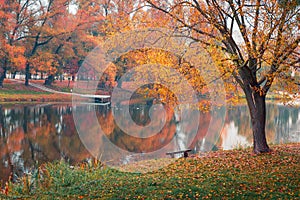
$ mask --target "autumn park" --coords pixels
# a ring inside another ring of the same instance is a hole
[[[300,0],[70,0],[0,0],[0,199],[300,199]]]

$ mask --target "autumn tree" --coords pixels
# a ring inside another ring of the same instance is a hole
[[[82,59],[86,56],[87,52],[96,46],[95,42],[90,46],[91,41],[89,30],[91,26],[102,17],[95,14],[99,7],[95,6],[95,1],[90,1],[80,0],[76,1],[62,0],[50,0],[44,1],[24,0],[4,1],[0,1],[1,49],[0,55],[2,63],[0,84],[2,83],[9,65],[13,66],[18,70],[25,68],[25,85],[28,85],[31,73],[39,70],[47,72],[52,80],[55,74],[62,71],[58,68],[64,66],[63,61],[71,57],[78,56]],[[77,52],[71,51],[67,51],[70,49],[77,49]],[[80,49],[82,50],[86,54],[79,53]],[[69,7],[75,7],[73,10]],[[76,41],[80,38],[80,42]]]
[[[32,59],[37,59],[41,58],[42,64],[44,64],[46,68],[48,68],[47,72],[49,72],[49,77],[53,80],[53,72],[56,72],[50,69],[52,68],[55,69],[55,64],[57,60],[55,58],[58,53],[58,49],[53,52],[48,48],[47,54],[43,53],[38,53],[43,46],[49,45],[50,41],[52,41],[62,35],[69,34],[69,30],[64,29],[61,24],[69,13],[67,8],[69,1],[62,0],[58,1],[50,0],[46,2],[35,2],[35,6],[31,6],[28,15],[32,17],[34,22],[29,28],[28,26],[29,31],[24,37],[27,49],[26,56],[28,60],[26,64],[25,73],[25,85],[29,84],[30,75],[30,71],[32,63]],[[45,60],[45,55],[49,55],[49,59],[46,63],[42,61]],[[59,44],[57,48],[61,47]]]
[[[98,1],[88,1],[83,0],[79,1],[73,2],[72,6],[74,6],[73,10],[67,9],[63,15],[57,16],[53,21],[53,26],[62,33],[54,38],[49,45],[49,49],[48,51],[55,55],[56,59],[59,64],[54,73],[47,73],[53,78],[56,73],[61,74],[64,72],[72,73],[74,75],[78,71],[78,66],[85,58],[90,51],[98,45],[99,41],[98,35],[95,35],[93,31],[96,24],[103,19],[102,15],[98,15],[99,7],[96,3]],[[51,84],[52,80],[47,79],[51,81],[46,81],[45,84]]]
[[[62,0],[55,1],[53,0],[46,1],[20,0],[15,0],[13,1],[1,1],[1,29],[2,35],[1,55],[3,63],[2,69],[4,76],[7,69],[9,63],[14,63],[20,70],[20,66],[24,65],[26,78],[25,85],[28,85],[28,81],[30,77],[30,72],[32,60],[39,58],[36,54],[41,47],[47,44],[57,35],[63,34],[53,26],[53,19],[62,14],[66,8],[68,1]],[[48,58],[43,57],[44,60]],[[3,80],[3,75],[1,79]]]
[[[87,30],[92,36],[96,36],[98,39],[98,44],[106,40],[110,37],[116,34],[130,30],[134,29],[134,18],[137,12],[134,8],[139,8],[140,1],[136,0],[131,1],[121,0],[116,1],[114,0],[98,0],[93,5],[99,9],[94,11],[94,15],[97,15],[102,17]],[[122,70],[126,70],[124,66],[119,65],[115,65],[117,60],[115,63],[112,63],[100,78],[99,82],[98,87],[107,90],[111,90],[115,84],[115,79],[121,77],[116,74],[117,70],[119,74]],[[93,69],[89,70],[81,71],[80,77],[86,76],[88,74],[93,77],[97,76],[97,72]]]
[[[245,95],[250,113],[253,135],[253,149],[255,153],[261,153],[270,151],[266,138],[265,126],[266,122],[266,96],[275,79],[282,76],[287,70],[299,65],[299,44],[300,40],[299,29],[300,29],[299,20],[300,11],[299,4],[300,2],[295,0],[286,0],[282,1],[272,0],[209,0],[165,1],[163,6],[159,4],[159,1],[151,0],[146,0],[146,3],[153,9],[161,11],[164,15],[177,21],[177,30],[181,31],[181,36],[187,37],[196,42],[200,43],[205,47],[213,48],[217,51],[221,50],[224,54],[222,68],[233,77],[235,82],[241,87]],[[292,82],[288,75],[287,81]]]
[[[3,87],[3,81],[6,76],[7,70],[21,70],[25,68],[26,60],[24,56],[25,49],[23,45],[18,42],[19,39],[24,28],[23,24],[26,23],[26,19],[24,18],[23,14],[26,8],[25,3],[24,6],[19,5],[21,1],[8,1],[4,0],[0,2],[0,61],[1,65],[0,72],[0,87]]]

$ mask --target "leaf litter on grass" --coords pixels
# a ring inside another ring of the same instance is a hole
[[[251,149],[241,150],[221,151],[198,155],[192,158],[182,158],[174,160],[167,158],[173,162],[166,167],[153,171],[150,170],[146,173],[142,173],[138,167],[151,167],[165,161],[164,159],[160,159],[139,163],[122,166],[125,172],[108,167],[94,168],[94,166],[69,168],[68,165],[59,163],[49,164],[45,167],[48,171],[46,178],[39,180],[39,184],[34,187],[29,193],[23,190],[22,182],[10,184],[9,193],[4,197],[27,197],[45,199],[49,198],[56,199],[76,199],[80,198],[89,199],[199,199],[299,199],[300,183],[299,167],[300,155],[300,143],[294,144],[272,146],[272,153],[256,155],[251,154]]]

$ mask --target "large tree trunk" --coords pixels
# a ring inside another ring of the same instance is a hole
[[[0,67],[0,87],[3,88],[3,82],[6,77],[7,65],[7,61],[5,57],[4,60],[5,58],[4,63],[2,69]]]
[[[12,79],[15,79],[17,71],[16,71],[12,73]]]
[[[25,86],[28,86],[29,85],[30,73],[30,65],[27,61],[25,71]]]
[[[26,135],[28,132],[28,122],[31,120],[28,119],[29,117],[30,112],[29,114],[29,108],[26,106],[24,106],[24,111],[23,126],[23,130]]]
[[[54,75],[50,74],[52,75],[49,75],[45,80],[44,85],[46,85],[51,86],[54,81]]]
[[[3,88],[3,84],[4,80],[6,77],[6,67],[5,66],[1,69],[0,70],[0,87]]]
[[[265,95],[258,91],[252,91],[251,89],[246,92],[246,96],[248,107],[250,112],[251,120],[253,135],[253,149],[254,153],[263,153],[271,151],[267,143],[266,136],[265,128],[266,122],[266,102]]]

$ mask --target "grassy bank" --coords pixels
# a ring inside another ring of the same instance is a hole
[[[205,156],[183,159],[178,159],[169,166],[153,172],[143,173],[138,172],[138,164],[132,164],[131,168],[133,172],[122,172],[102,165],[98,163],[90,164],[83,164],[78,166],[72,167],[64,163],[48,164],[39,168],[39,172],[34,172],[32,176],[24,177],[20,182],[15,184],[9,183],[6,187],[6,195],[2,194],[1,198],[44,199],[161,199],[276,199],[299,199],[300,183],[300,144],[285,145],[273,146],[273,152],[268,154],[256,155],[251,155],[251,149],[243,150],[221,151],[205,154]],[[157,160],[157,165],[162,161]]]
[[[50,93],[34,87],[32,86],[25,86],[24,83],[20,82],[13,81],[9,79],[4,79],[4,87],[0,89],[0,102],[68,102],[72,101],[72,95],[58,94]],[[52,86],[47,86],[47,88],[57,91],[71,93],[76,82],[65,80],[61,81],[57,80],[50,85]],[[291,99],[287,96],[280,95],[273,92],[268,95],[267,98],[268,102],[279,103],[288,103],[294,105],[291,101]],[[229,99],[227,103],[233,105],[246,104],[245,96],[241,93],[238,94],[239,98],[237,99]],[[131,99],[131,103],[134,103],[142,101],[144,102],[148,99],[138,96],[134,96],[136,97]],[[117,94],[121,96],[119,97],[115,95],[115,99],[122,99],[126,92],[126,90],[120,90]],[[88,82],[82,82],[81,85],[83,93],[87,92],[87,88],[89,84]],[[39,85],[44,86],[44,80],[30,80],[30,82]],[[109,91],[99,90],[95,94],[109,94]],[[80,91],[79,86],[77,86],[77,92]],[[91,94],[96,91],[92,90]]]
[[[12,81],[8,79],[5,79],[4,83],[4,87],[0,89],[0,102],[59,102],[63,101],[64,102],[71,101],[72,95],[56,94],[52,93],[43,91],[43,90],[30,86],[25,86],[24,84],[17,82]],[[55,86],[53,87],[60,88],[59,86]],[[40,82],[34,81],[32,82],[36,83]],[[42,85],[42,81],[40,84]],[[62,90],[64,89],[63,87]]]

